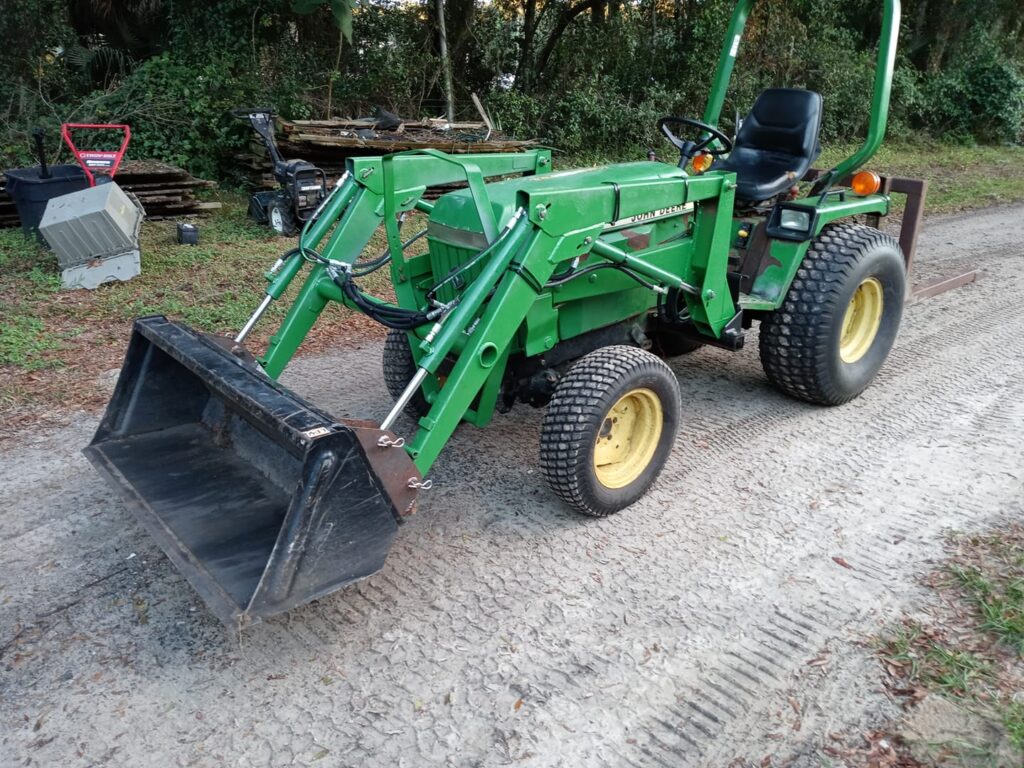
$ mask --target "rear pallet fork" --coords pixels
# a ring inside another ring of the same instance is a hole
[[[907,281],[906,305],[912,305],[954,289],[973,283],[977,277],[977,270],[972,269],[953,275],[939,277],[914,285],[911,281],[918,240],[923,221],[924,206],[929,181],[900,177],[882,177],[880,193],[885,195],[900,194],[907,196],[898,241],[904,256]],[[813,168],[802,180],[815,182],[824,172]],[[871,213],[867,218],[872,227],[878,228],[881,216]],[[840,184],[846,185],[850,179],[844,179]]]
[[[886,194],[894,193],[906,195],[906,204],[899,239],[900,246],[905,255],[907,276],[910,276],[923,217],[924,203],[928,185],[927,180],[921,180],[896,177],[884,178],[882,192]],[[912,286],[908,280],[906,304],[911,305],[974,282],[977,277],[977,271],[973,269],[954,275],[940,277]]]

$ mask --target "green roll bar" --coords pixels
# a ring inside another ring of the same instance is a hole
[[[828,171],[817,184],[823,187],[852,173],[862,166],[875,154],[883,140],[886,128],[898,39],[901,10],[900,0],[884,0],[882,25],[871,106],[871,112],[866,140],[861,148]],[[727,91],[745,27],[756,0],[739,0],[734,8],[715,74],[703,119],[707,124],[717,126],[723,109]]]

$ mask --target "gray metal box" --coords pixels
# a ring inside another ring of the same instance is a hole
[[[126,281],[139,274],[141,270],[139,254],[138,235],[143,215],[142,208],[116,184],[111,182],[56,197],[49,201],[39,227],[40,232],[56,255],[62,271],[62,285],[66,288],[95,288],[105,282],[115,280]]]
[[[66,289],[74,289],[83,288],[92,290],[107,282],[118,281],[127,281],[141,273],[140,251],[136,248],[113,255],[104,257],[61,270],[61,286]]]
[[[143,216],[141,210],[116,183],[110,182],[54,198],[49,201],[39,226],[39,230],[55,253],[62,269],[79,265],[92,260],[138,248],[138,232]]]

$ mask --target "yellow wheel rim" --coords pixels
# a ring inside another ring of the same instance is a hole
[[[623,488],[636,480],[653,459],[661,436],[664,418],[660,399],[651,389],[639,388],[625,393],[605,415],[594,449],[594,467],[596,476],[603,486],[613,489]]]
[[[840,356],[843,362],[849,364],[856,363],[868,352],[876,336],[881,323],[884,303],[882,285],[876,277],[870,277],[863,281],[856,289],[844,315],[840,340]]]

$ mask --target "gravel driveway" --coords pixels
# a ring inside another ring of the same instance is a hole
[[[894,713],[863,640],[915,599],[914,578],[940,550],[941,531],[949,527],[973,529],[1004,514],[1024,514],[1024,246],[1018,232],[1024,206],[929,221],[921,241],[919,279],[972,263],[985,270],[976,284],[908,308],[896,347],[875,385],[853,403],[831,410],[794,402],[770,388],[759,368],[754,335],[739,355],[709,348],[673,362],[684,392],[684,421],[674,454],[655,489],[637,506],[608,519],[585,519],[567,510],[547,491],[536,465],[540,411],[520,407],[482,431],[462,426],[432,473],[435,488],[421,496],[418,514],[402,528],[384,570],[367,581],[236,636],[222,628],[79,453],[95,426],[95,415],[77,415],[66,428],[33,435],[0,458],[0,766],[322,766],[707,766],[818,765],[817,750],[834,734]],[[297,361],[284,381],[335,414],[381,419],[390,405],[380,379],[378,346]]]

